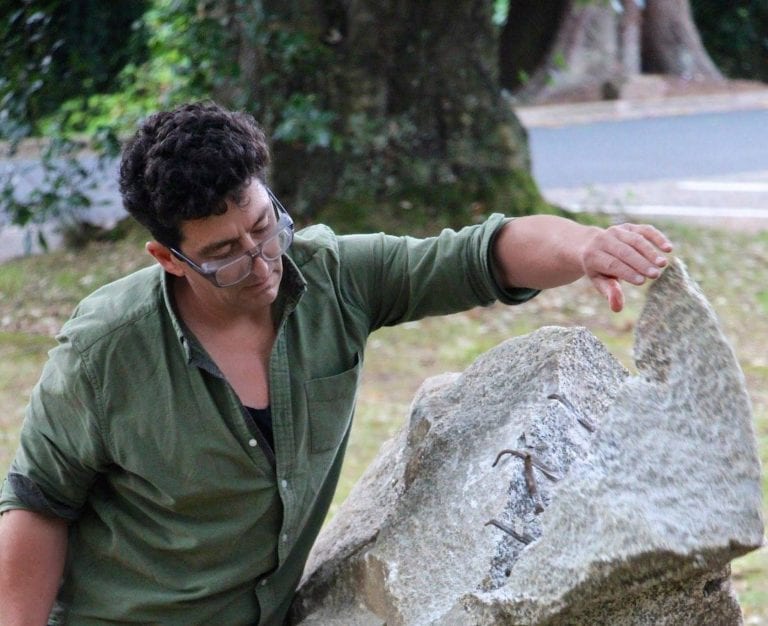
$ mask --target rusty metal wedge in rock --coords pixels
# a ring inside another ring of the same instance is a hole
[[[596,432],[596,427],[594,423],[580,412],[565,396],[557,393],[552,393],[547,396],[547,399],[557,400],[570,412],[571,412],[580,424],[590,432]]]
[[[492,525],[513,537],[520,542],[527,545],[533,541],[532,537],[525,533],[519,533],[506,524],[494,518],[486,522],[485,526]]]
[[[530,452],[513,449],[504,449],[499,452],[492,466],[495,467],[504,455],[508,454],[525,460],[526,456],[530,457],[532,464],[541,471],[546,477],[555,482],[561,479],[562,477]]]

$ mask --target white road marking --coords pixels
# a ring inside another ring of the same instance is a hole
[[[684,190],[701,191],[724,192],[768,193],[768,182],[734,181],[700,181],[692,180],[690,181],[681,181],[676,184],[677,188]]]
[[[702,207],[675,205],[639,205],[605,206],[597,210],[594,205],[571,204],[566,207],[573,212],[585,212],[615,214],[694,217],[722,217],[740,219],[768,219],[768,209],[763,209],[751,207]]]

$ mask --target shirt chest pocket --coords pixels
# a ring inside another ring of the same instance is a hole
[[[356,355],[353,367],[339,374],[327,377],[305,381],[305,391],[309,422],[310,448],[313,453],[320,453],[338,448],[349,427],[354,409],[361,366],[359,355]]]

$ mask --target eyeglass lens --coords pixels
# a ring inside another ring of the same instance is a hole
[[[248,252],[217,270],[215,276],[217,283],[222,286],[232,285],[244,279],[251,273],[255,258],[260,256],[266,261],[274,261],[282,255],[290,244],[292,239],[290,229],[284,228],[262,243],[258,254],[254,255]]]

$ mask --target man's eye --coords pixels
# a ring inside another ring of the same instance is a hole
[[[260,224],[256,226],[252,229],[251,234],[255,236],[266,234],[268,231],[270,225],[268,221],[267,223]]]
[[[232,246],[227,246],[227,247],[213,254],[209,255],[209,260],[215,262],[227,260],[234,256],[235,252]]]

